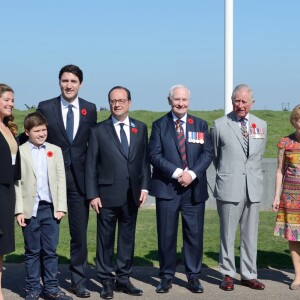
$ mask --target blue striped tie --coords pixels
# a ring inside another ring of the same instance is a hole
[[[182,169],[184,170],[186,169],[188,165],[186,152],[185,139],[184,133],[181,122],[182,122],[181,120],[177,119],[175,122],[176,129],[178,142],[179,144],[180,155],[182,163]]]

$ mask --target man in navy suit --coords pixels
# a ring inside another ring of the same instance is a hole
[[[176,85],[170,89],[168,99],[171,109],[169,113],[153,123],[149,146],[150,152],[150,160],[153,167],[151,194],[156,197],[158,246],[161,280],[156,290],[157,293],[167,293],[171,287],[176,267],[176,247],[179,212],[181,212],[182,220],[184,261],[189,290],[195,293],[203,293],[203,288],[199,280],[199,275],[201,271],[203,248],[203,233],[205,202],[208,198],[206,171],[213,159],[213,149],[206,122],[187,113],[190,101],[190,91],[186,86]]]
[[[90,293],[85,286],[85,271],[87,263],[87,228],[89,212],[89,204],[85,196],[85,161],[88,141],[88,137],[90,129],[97,121],[96,105],[78,97],[78,93],[83,80],[83,74],[80,68],[74,65],[66,65],[59,71],[59,83],[61,91],[61,95],[52,99],[40,102],[38,106],[38,111],[44,115],[48,122],[48,136],[47,141],[56,145],[62,149],[66,171],[68,215],[71,239],[70,246],[70,253],[71,291],[78,297],[85,298],[90,297]]]
[[[100,296],[104,299],[113,299],[114,282],[116,281],[115,288],[116,292],[123,292],[133,296],[141,296],[143,291],[133,286],[130,280],[133,264],[136,221],[139,207],[143,205],[147,198],[150,182],[150,171],[147,126],[143,123],[128,116],[131,103],[131,97],[130,92],[126,87],[116,86],[111,89],[108,94],[108,99],[110,106],[111,116],[91,129],[86,162],[86,175],[87,199],[91,200],[90,205],[97,213],[97,250],[96,263],[98,275],[103,287]],[[115,274],[113,274],[113,257],[116,227],[118,222],[117,252]]]

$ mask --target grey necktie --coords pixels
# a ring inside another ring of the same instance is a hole
[[[73,106],[74,105],[70,104],[68,105],[68,109],[66,121],[66,132],[70,143],[74,142],[73,141],[74,123],[74,114],[72,108]]]

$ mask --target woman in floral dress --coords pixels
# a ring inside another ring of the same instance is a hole
[[[278,163],[276,175],[275,195],[272,207],[274,211],[278,212],[274,232],[275,236],[280,236],[288,240],[290,251],[294,267],[295,276],[294,280],[290,286],[290,289],[300,289],[300,105],[297,105],[293,110],[290,117],[290,121],[296,131],[288,136],[282,138],[278,144]]]

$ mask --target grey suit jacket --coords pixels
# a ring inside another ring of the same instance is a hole
[[[26,143],[20,146],[19,149],[21,157],[21,180],[18,181],[15,186],[16,196],[15,214],[24,214],[26,219],[31,219],[35,200],[37,183],[34,165],[32,158],[30,147],[28,141]],[[47,158],[48,174],[48,180],[54,208],[54,218],[56,216],[57,211],[67,212],[66,180],[63,157],[61,149],[59,147],[49,143],[45,143],[46,147]]]
[[[215,121],[211,130],[211,134],[214,150],[214,164],[216,168],[216,181],[214,193],[214,197],[219,200],[233,202],[237,202],[241,201],[245,198],[245,194],[247,190],[251,202],[260,202],[263,195],[263,176],[261,168],[261,162],[265,149],[267,137],[267,126],[266,122],[251,114],[248,121],[249,127],[256,127],[256,130],[260,129],[262,133],[259,138],[249,136],[249,156],[246,155],[243,145],[243,138],[237,118],[233,111],[227,115]]]

